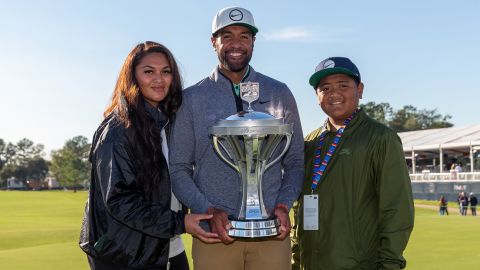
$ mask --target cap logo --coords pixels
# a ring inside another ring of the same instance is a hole
[[[229,18],[233,21],[241,21],[243,18],[243,14],[240,10],[236,9],[232,9],[234,10],[231,10],[229,14]]]
[[[332,60],[327,60],[323,65],[323,69],[326,69],[335,67],[335,62]]]

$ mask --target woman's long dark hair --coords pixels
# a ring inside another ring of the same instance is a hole
[[[148,114],[145,107],[145,100],[141,92],[135,77],[135,68],[146,55],[153,53],[161,53],[165,55],[171,68],[172,80],[167,96],[159,104],[159,108],[168,118],[172,123],[175,118],[175,114],[180,106],[182,101],[182,88],[183,88],[178,66],[172,53],[163,45],[152,41],[148,41],[136,45],[128,55],[121,69],[113,94],[112,101],[103,114],[106,117],[113,113],[117,116],[120,122],[126,127],[128,131],[134,133],[131,137],[135,157],[133,161],[138,169],[137,174],[137,181],[143,188],[146,193],[147,197],[150,197],[149,191],[154,191],[151,187],[157,184],[157,180],[161,179],[162,175],[166,170],[166,162],[162,154],[160,132],[154,121]]]

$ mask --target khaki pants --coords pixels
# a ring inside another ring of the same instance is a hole
[[[291,242],[289,236],[284,241],[272,240],[261,241],[257,240],[235,240],[232,244],[226,245],[222,243],[212,244],[206,244],[193,237],[192,252],[193,262],[195,270],[291,270]]]

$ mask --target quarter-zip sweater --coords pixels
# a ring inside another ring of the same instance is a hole
[[[218,157],[212,145],[212,139],[209,133],[209,128],[219,120],[237,113],[237,107],[232,82],[219,72],[218,66],[210,76],[184,91],[182,105],[176,116],[171,143],[170,170],[173,190],[178,199],[195,213],[205,213],[209,207],[213,207],[225,210],[229,215],[239,215],[241,203],[241,180],[237,172]],[[263,179],[263,196],[266,208],[271,211],[278,204],[284,204],[290,208],[299,195],[303,178],[303,146],[302,131],[296,104],[293,95],[285,84],[270,78],[255,71],[251,66],[249,72],[242,81],[258,82],[260,87],[260,95],[258,100],[251,105],[254,110],[268,113],[278,118],[284,118],[285,123],[293,124],[293,134],[291,146],[281,161],[269,168],[265,173]],[[272,157],[278,156],[285,143],[285,139],[277,148]],[[249,105],[244,101],[242,104],[244,111]]]

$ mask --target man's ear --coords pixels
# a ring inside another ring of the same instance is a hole
[[[364,85],[361,81],[358,85],[357,90],[358,88],[359,99],[362,99],[363,95]]]
[[[214,49],[215,51],[216,49],[216,38],[217,37],[213,36],[211,38],[212,45]]]

